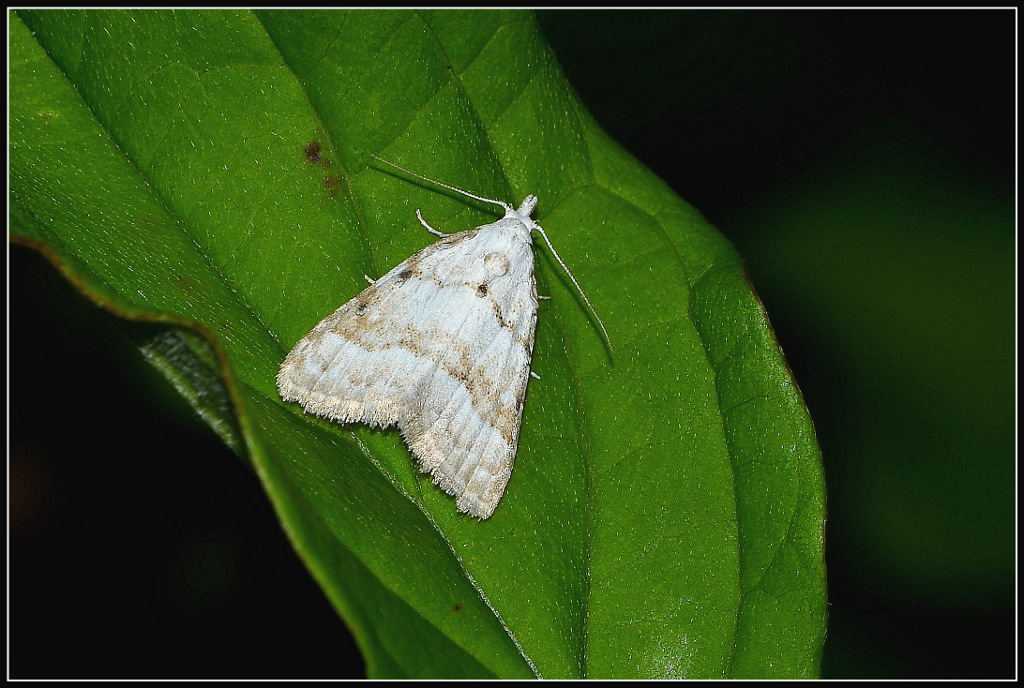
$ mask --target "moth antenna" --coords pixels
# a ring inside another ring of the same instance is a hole
[[[554,248],[548,237],[540,225],[535,222],[531,222],[533,228],[539,232],[554,257],[570,279],[591,313],[597,321],[601,329],[604,340],[608,347],[609,352],[613,351],[613,346],[606,328],[603,322],[576,279]],[[473,194],[451,185],[412,171],[402,166],[370,153],[370,157],[378,161],[401,171],[414,177],[473,199],[498,206],[507,212],[515,210],[507,203]]]
[[[610,353],[613,351],[613,346],[606,328],[603,322],[576,279],[571,272],[566,264],[560,257],[542,228],[538,223],[533,222],[533,227],[541,235],[552,254],[570,279],[592,314],[597,321],[603,334],[605,343],[607,344]]]
[[[390,166],[412,176],[441,187],[458,193],[470,198],[480,201],[496,205],[507,211],[512,210],[511,206],[504,202],[476,195],[451,185],[417,173],[380,157],[374,154],[370,153],[371,157],[380,162]]]

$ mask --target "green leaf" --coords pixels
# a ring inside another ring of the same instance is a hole
[[[824,631],[823,484],[814,431],[761,307],[731,246],[695,211],[603,134],[579,103],[529,14],[498,12],[21,12],[10,16],[10,191],[12,236],[42,249],[83,292],[118,315],[168,323],[169,334],[144,350],[229,443],[245,448],[293,544],[360,642],[370,676],[447,677],[750,677],[816,676]],[[481,195],[517,203],[529,192],[541,197],[537,216],[608,326],[614,352],[545,248],[536,248],[541,304],[533,364],[516,466],[505,497],[491,519],[481,522],[456,513],[453,500],[418,472],[396,432],[324,422],[280,401],[273,377],[293,342],[364,286],[363,275],[379,276],[433,239],[416,222],[415,208],[445,232],[494,221],[493,210],[383,168],[371,153]],[[180,334],[182,325],[202,335],[208,344]]]

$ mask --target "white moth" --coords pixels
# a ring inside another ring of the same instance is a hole
[[[500,201],[484,198],[422,176],[373,155],[378,160],[431,183],[502,208],[505,216],[493,223],[448,235],[431,228],[417,209],[417,218],[429,231],[442,237],[395,267],[326,318],[298,342],[281,365],[276,382],[284,401],[297,401],[306,411],[344,423],[357,422],[384,427],[396,424],[423,472],[431,474],[439,487],[456,498],[457,509],[484,520],[490,517],[504,494],[515,460],[534,341],[538,305],[532,248],[532,231],[539,232],[578,290],[579,285],[554,250],[542,228],[531,217],[538,198],[529,194],[517,209]],[[594,309],[580,289],[588,308]]]

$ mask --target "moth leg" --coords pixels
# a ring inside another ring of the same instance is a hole
[[[374,285],[377,281],[364,274],[364,278],[370,285]]]
[[[426,222],[422,216],[420,209],[416,209],[416,214],[419,221],[429,232],[435,235],[443,238],[444,237],[449,236],[449,234],[441,232],[437,230],[432,227]]]

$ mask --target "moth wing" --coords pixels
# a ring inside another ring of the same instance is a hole
[[[520,227],[504,220],[482,227],[463,257],[469,273],[461,276],[446,268],[443,272],[449,283],[454,338],[444,343],[436,366],[422,384],[423,411],[400,425],[404,436],[423,467],[443,490],[456,496],[457,508],[479,518],[489,518],[502,497],[512,471],[517,448],[526,388],[528,383],[537,316],[537,301],[532,250]],[[509,231],[514,225],[520,232]]]
[[[295,345],[282,364],[277,377],[278,387],[284,401],[297,401],[309,412],[343,422],[363,422],[375,426],[389,426],[416,412],[415,391],[434,364],[427,353],[413,349],[414,341],[424,339],[423,314],[436,306],[437,289],[412,276],[419,261],[437,252],[440,241],[410,257],[325,318]]]
[[[483,519],[489,517],[503,494],[514,463],[536,323],[537,303],[530,244],[495,233],[501,222],[449,236],[415,254],[322,321],[296,345],[282,364],[277,383],[284,399],[298,401],[307,411],[342,421],[384,426],[396,423],[421,466],[443,490],[456,496],[458,509]]]

